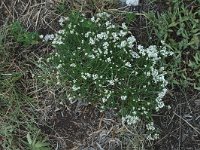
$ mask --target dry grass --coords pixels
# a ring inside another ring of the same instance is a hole
[[[1,25],[8,21],[11,22],[13,22],[17,20],[21,22],[26,26],[27,30],[33,30],[37,31],[40,29],[49,29],[55,31],[55,27],[56,27],[55,21],[59,16],[60,15],[55,12],[56,8],[55,6],[59,3],[59,1],[47,0],[14,0],[16,1],[10,0],[1,0],[0,2],[1,14],[0,19]]]
[[[161,112],[160,115],[157,115],[154,117],[158,127],[159,128],[161,132],[161,136],[159,140],[154,143],[154,148],[157,149],[185,149],[183,150],[192,149],[199,149],[200,147],[199,143],[200,135],[200,130],[199,118],[200,114],[199,111],[200,105],[196,103],[199,99],[200,93],[197,91],[191,90],[178,89],[171,91],[165,99],[168,104],[169,102],[172,107],[170,110]]]

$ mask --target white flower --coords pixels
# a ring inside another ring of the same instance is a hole
[[[134,36],[131,36],[127,38],[128,46],[130,48],[131,48],[135,45],[132,44],[137,41],[136,40]]]
[[[114,80],[108,80],[108,81],[110,85],[114,85]]]
[[[88,38],[91,33],[90,31],[86,33],[85,32],[85,37]]]
[[[132,66],[130,62],[128,62],[124,65],[127,67],[131,67]]]
[[[44,35],[39,35],[39,38],[42,39],[44,38]]]
[[[122,27],[125,31],[126,30],[128,29],[125,23],[122,23]]]
[[[81,72],[81,77],[85,80],[87,80],[87,77],[82,73]]]
[[[136,123],[140,120],[138,116],[125,115],[127,116],[123,117],[122,118],[122,122],[123,124],[126,123],[129,125],[134,125]]]
[[[50,62],[51,58],[47,58],[47,62]]]
[[[70,29],[70,34],[74,34],[74,29],[72,29],[71,31]]]
[[[94,15],[91,19],[92,22],[96,22],[95,21]]]
[[[100,39],[105,39],[105,41],[108,37],[107,33],[106,32],[102,32],[99,34],[97,34],[97,38]]]
[[[102,18],[104,17],[109,18],[110,16],[111,15],[105,12],[101,12],[103,13],[99,13],[98,12],[97,17]]]
[[[124,37],[127,33],[127,32],[120,30],[119,36],[120,35],[122,37]]]
[[[104,96],[102,99],[102,100],[104,104],[107,100]]]
[[[146,72],[147,77],[148,77],[152,74],[149,72],[150,71]]]
[[[96,18],[95,23],[98,23],[100,20],[100,18]]]
[[[89,73],[85,73],[85,74],[89,79],[91,76],[91,74]]]
[[[71,22],[68,26],[68,27],[70,30],[72,26]]]
[[[155,123],[151,122],[147,124],[146,127],[148,131],[151,130],[155,130],[154,124]]]
[[[90,37],[89,42],[92,46],[93,45],[95,44],[95,40]]]
[[[111,25],[110,21],[108,21],[105,23],[106,25],[107,28],[110,24]]]
[[[60,25],[63,26],[65,21],[66,21],[70,18],[66,17],[61,17],[58,22],[59,22]]]
[[[112,34],[114,41],[114,42],[118,40],[119,38],[117,34],[118,33],[113,32]]]
[[[106,97],[108,100],[110,98],[111,94],[111,92],[107,94]]]
[[[156,99],[157,104],[156,109],[156,111],[159,111],[159,109],[164,107],[164,102],[162,100],[165,95],[167,91],[167,90],[165,87],[158,95],[158,97]]]
[[[120,45],[120,48],[122,48],[126,47],[127,43],[126,41],[122,41]]]
[[[164,40],[161,40],[161,44],[164,45],[166,44]]]
[[[153,134],[148,134],[146,138],[148,139],[146,140],[155,140],[159,138],[159,134],[155,133],[156,134],[151,135]]]
[[[169,105],[167,105],[167,109],[169,109],[170,111],[171,107],[170,105]]]
[[[62,37],[60,35],[56,34],[55,33],[55,37],[52,42],[53,45],[59,45],[63,44]],[[62,31],[61,30],[61,32],[62,32]]]
[[[111,58],[110,57],[106,59],[107,62],[111,62]]]
[[[64,34],[65,32],[65,30],[59,30],[58,33],[60,34]]]
[[[108,48],[109,44],[108,42],[104,42],[103,44],[103,48],[106,49]]]
[[[166,47],[162,47],[162,49],[160,51],[161,55],[166,56],[170,56],[174,54],[172,51],[167,51],[167,48]]]
[[[131,54],[133,58],[140,58],[140,56],[135,52],[131,50],[130,53]]]
[[[80,87],[76,87],[74,84],[72,87],[73,92],[74,91],[76,91],[80,89]]]
[[[99,47],[98,49],[98,53],[101,54],[102,54],[102,51]]]
[[[60,69],[62,66],[62,64],[59,64],[57,67],[57,69]]]
[[[121,96],[121,100],[126,100],[127,98],[127,96]]]
[[[74,63],[70,64],[70,67],[76,67],[76,65],[77,64]]]
[[[93,74],[92,76],[94,81],[95,80],[99,77],[98,76],[97,74]]]
[[[93,54],[87,56],[90,57],[88,58],[95,59],[95,55]]]

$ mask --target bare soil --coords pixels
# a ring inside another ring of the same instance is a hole
[[[115,133],[117,121],[117,117],[112,110],[102,113],[95,107],[89,104],[84,103],[79,101],[66,108],[62,108],[58,111],[54,113],[52,118],[48,122],[48,126],[52,127],[50,128],[46,126],[40,126],[43,132],[50,137],[51,144],[60,149],[96,149],[101,147],[105,149],[114,148],[121,149],[120,146],[121,144],[119,139],[117,142],[117,137]],[[112,143],[116,142],[115,145],[108,145]]]
[[[173,90],[175,91],[171,91],[166,97],[165,100],[172,108],[169,110],[164,110],[161,113],[154,116],[154,119],[157,126],[160,129],[161,135],[160,139],[154,143],[154,146],[153,146],[155,150],[199,150],[200,148],[200,96],[200,92],[186,90],[188,91],[180,90]]]

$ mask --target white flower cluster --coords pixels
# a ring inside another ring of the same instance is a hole
[[[148,134],[146,138],[148,139],[146,140],[155,140],[159,138],[159,134],[155,133],[151,134],[153,133],[149,134]]]
[[[99,78],[102,79],[102,76],[99,77],[98,74],[97,74],[83,73],[82,71],[81,76],[84,80],[91,79],[95,81],[96,80]]]
[[[63,16],[59,19],[58,23],[59,21],[60,26],[63,26],[65,24],[63,23],[69,20],[69,18],[67,17],[63,17]]]
[[[101,12],[103,13],[97,13],[96,17],[97,15],[97,18],[109,18],[110,16],[111,15],[105,12]]]
[[[159,134],[155,133],[155,129],[156,130],[153,122],[148,122],[150,123],[146,124],[146,128],[149,134],[148,133],[146,138],[149,140],[155,140],[159,138]]]
[[[72,87],[73,92],[74,91],[76,91],[80,89],[80,87],[76,87],[74,84]]]
[[[59,30],[58,33],[55,34],[55,37],[52,42],[53,46],[55,45],[59,45],[64,44],[63,41],[62,36],[58,36],[60,35],[64,35],[65,33],[65,31],[63,30]]]
[[[151,130],[155,130],[154,124],[155,123],[151,122],[147,124],[146,123],[146,127],[148,131]]]
[[[158,95],[158,97],[156,99],[157,105],[155,109],[156,109],[157,112],[159,109],[164,107],[164,104],[162,100],[165,95],[167,91],[166,87],[168,83],[168,82],[165,78],[165,74],[164,67],[162,67],[159,69],[156,68],[156,65],[161,58],[161,56],[166,57],[173,55],[173,52],[169,51],[167,51],[166,47],[160,47],[161,50],[158,50],[158,47],[154,45],[152,45],[145,49],[143,46],[139,45],[138,47],[139,53],[140,54],[143,56],[147,56],[147,59],[150,59],[153,63],[151,67],[150,65],[150,71],[146,72],[143,73],[148,77],[151,76],[155,84],[159,83],[162,88],[162,89]]]
[[[165,95],[167,90],[166,87],[168,82],[165,79],[165,72],[163,67],[159,68],[158,62],[164,57],[171,55],[173,54],[164,47],[158,47],[154,45],[145,48],[141,45],[137,46],[135,37],[128,32],[128,28],[124,22],[119,26],[115,25],[109,20],[110,15],[104,12],[96,15],[89,19],[80,18],[79,22],[75,23],[68,18],[63,18],[59,20],[60,25],[64,27],[64,30],[59,30],[55,35],[52,42],[53,45],[58,48],[58,54],[55,53],[55,62],[62,58],[66,61],[57,62],[56,69],[65,69],[66,74],[69,74],[70,78],[70,82],[72,85],[72,92],[77,93],[78,96],[83,97],[89,95],[88,91],[93,91],[91,95],[95,95],[94,91],[96,91],[98,99],[104,104],[110,104],[115,107],[117,107],[122,103],[132,104],[135,106],[127,106],[128,113],[123,116],[122,119],[123,124],[127,123],[129,125],[137,123],[140,119],[141,116],[149,117],[151,110],[158,110],[164,106],[164,104],[162,100]],[[147,93],[152,88],[156,90],[149,93],[158,92],[158,95],[153,95],[151,100],[147,95],[137,94],[136,92],[144,91]],[[153,130],[152,124],[147,125],[147,129]],[[153,108],[152,100],[156,101],[156,106]],[[117,99],[121,101],[114,103],[111,102]],[[84,90],[86,91],[86,95],[81,95]],[[53,61],[53,56],[48,60]]]
[[[106,89],[104,91],[104,96],[102,98],[102,102],[105,103],[106,103],[109,98],[110,98],[113,93],[113,92]]]
[[[140,54],[143,56],[148,56],[146,57],[152,60],[155,65],[156,63],[159,59],[161,59],[159,56],[159,54],[156,46],[154,45],[152,45],[145,49],[143,46],[139,45],[138,44],[138,49]]]
[[[133,125],[137,123],[139,120],[140,122],[140,118],[137,116],[131,115],[127,115],[124,117],[122,117],[122,122],[123,124],[127,123],[129,125]]]
[[[157,110],[155,111],[158,111],[162,108],[164,107],[164,102],[162,100],[165,95],[167,91],[166,87],[165,89],[164,87],[160,93],[159,93],[157,98],[156,99],[157,105],[155,109]]]
[[[163,44],[163,48],[162,46],[160,52],[162,56],[171,56],[175,53],[174,52],[170,51],[168,51],[164,43]],[[161,42],[162,44],[162,41]]]
[[[121,96],[121,100],[126,100],[127,98],[127,96]]]

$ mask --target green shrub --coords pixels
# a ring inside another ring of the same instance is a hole
[[[166,67],[168,71],[169,79],[172,85],[180,85],[186,87],[190,85],[194,86],[196,89],[200,89],[200,78],[199,80],[200,72],[199,73],[200,68],[199,57],[200,53],[199,49],[200,41],[199,39],[200,35],[199,21],[200,15],[200,11],[198,8],[200,1],[191,1],[185,2],[175,0],[171,2],[171,6],[167,11],[160,14],[156,14],[154,13],[148,14],[151,22],[151,26],[159,42],[160,40],[164,40],[166,43],[172,50],[175,54],[172,59],[167,59],[166,63]]]
[[[20,23],[20,22],[17,21],[15,22],[11,25],[11,33],[14,37],[14,38],[16,41],[17,42],[25,46],[34,45],[32,44],[37,44],[39,39],[39,36],[37,32],[29,32],[24,29]]]
[[[123,22],[121,27],[113,23],[111,16],[105,12],[96,14],[96,15],[89,19],[77,12],[72,12],[68,18],[63,18],[59,21],[63,29],[56,33],[52,43],[56,50],[55,52],[51,53],[47,61],[50,67],[52,67],[58,84],[71,87],[68,93],[68,97],[70,101],[80,99],[97,104],[103,109],[112,108],[117,108],[122,118],[123,123],[127,123],[129,125],[134,124],[141,119],[145,120],[150,124],[147,124],[147,129],[154,133],[154,129],[152,121],[152,112],[156,110],[157,111],[164,106],[162,99],[167,91],[166,87],[167,83],[164,76],[165,72],[160,62],[161,58],[173,54],[168,52],[164,46],[158,46],[152,45],[146,48],[141,45],[137,45],[135,37],[129,32],[127,26]],[[44,40],[52,39],[53,35],[45,35]]]

